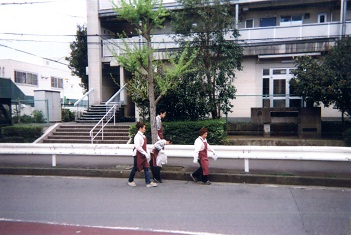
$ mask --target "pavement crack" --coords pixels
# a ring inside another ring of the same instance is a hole
[[[306,229],[304,221],[302,217],[303,217],[302,213],[296,200],[291,188],[289,188],[289,190],[295,205],[299,214],[300,222],[302,226],[302,229],[306,232],[304,233],[308,234]]]

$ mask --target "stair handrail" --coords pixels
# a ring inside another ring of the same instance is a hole
[[[80,106],[78,106],[83,99],[87,96],[94,91],[94,88],[92,88],[82,96],[79,100],[74,103],[74,107],[76,107],[76,121],[78,118],[78,107]],[[89,103],[89,100],[88,101]]]
[[[89,132],[91,140],[91,144],[93,144],[93,142],[97,135],[101,133],[102,135],[102,141],[104,137],[104,131],[103,133],[104,128],[109,122],[113,117],[114,121],[114,126],[116,122],[115,117],[115,115],[117,107],[117,104],[114,104],[100,120]],[[93,132],[99,125],[101,122],[101,127],[99,131],[94,135]],[[105,118],[107,119],[105,125],[104,122]],[[108,118],[107,120],[108,115],[112,115]],[[109,114],[112,112],[113,112],[113,114]]]
[[[114,99],[115,101],[115,99],[122,91],[123,90],[126,88],[127,84],[126,84],[120,88],[109,100],[105,103],[106,106],[113,102]],[[115,102],[118,103],[118,101]]]

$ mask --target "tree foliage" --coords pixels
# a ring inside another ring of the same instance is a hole
[[[199,0],[179,0],[184,7],[182,10],[176,11],[172,14],[172,23],[173,29],[177,35],[175,39],[182,48],[187,47],[197,52],[196,57],[192,66],[193,75],[196,81],[202,84],[192,91],[203,95],[202,97],[206,102],[209,110],[213,118],[219,118],[221,110],[225,114],[231,112],[232,105],[230,100],[235,98],[236,88],[231,84],[235,77],[235,71],[242,69],[241,65],[243,49],[236,42],[236,38],[240,36],[238,30],[234,29],[235,11],[229,1],[211,0],[197,1]]]
[[[70,57],[66,57],[65,59],[69,62],[69,66],[68,66],[71,71],[72,74],[81,78],[81,84],[80,84],[85,90],[89,90],[89,85],[88,76],[86,73],[86,68],[88,65],[87,44],[87,30],[86,26],[82,25],[77,25],[76,37],[75,41],[70,44],[71,54],[70,52]]]
[[[293,72],[294,77],[289,84],[296,90],[296,94],[302,96],[306,100],[311,102],[309,103],[322,102],[327,107],[333,105],[344,114],[351,114],[351,37],[346,37],[337,41],[334,47],[330,49],[324,58],[316,59],[309,57],[301,57],[296,59],[297,69]]]
[[[124,0],[120,1],[121,7],[114,5],[114,9],[117,13],[119,18],[127,21],[135,27],[135,31],[143,38],[143,42],[140,46],[130,42],[126,37],[125,33],[119,36],[123,39],[123,46],[118,46],[123,53],[112,52],[120,65],[135,75],[129,85],[129,90],[133,100],[138,104],[144,104],[148,102],[149,106],[151,128],[152,142],[156,142],[157,137],[156,124],[156,107],[161,98],[182,79],[183,74],[187,72],[187,68],[192,62],[194,56],[186,57],[188,54],[187,50],[184,50],[182,55],[178,57],[169,56],[169,60],[166,64],[154,59],[155,50],[152,46],[152,32],[156,29],[162,28],[165,20],[169,13],[162,5],[162,2],[158,0],[135,0],[129,1]]]

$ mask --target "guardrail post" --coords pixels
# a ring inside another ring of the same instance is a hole
[[[245,163],[245,173],[249,173],[249,159],[247,158],[244,159]]]
[[[56,167],[56,154],[53,154],[52,157],[52,166],[55,167]]]

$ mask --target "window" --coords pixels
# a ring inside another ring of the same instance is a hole
[[[25,72],[15,71],[15,83],[27,84],[32,85],[38,85],[38,76],[37,74],[29,73]]]
[[[289,107],[301,107],[302,103],[302,98],[296,95],[296,90],[295,92],[291,86],[290,88],[289,81],[293,76],[292,71],[295,69],[289,68],[276,68],[274,69],[263,69],[262,74],[262,101],[263,107],[282,107],[280,108]]]
[[[51,77],[51,87],[54,88],[63,88],[63,79],[61,78],[55,77]]]
[[[325,13],[321,13],[319,14],[318,15],[318,23],[326,23],[327,21],[327,14]]]
[[[288,16],[281,16],[280,19],[280,26],[289,26],[298,25],[302,25],[303,21],[303,15],[290,15]]]
[[[265,27],[276,26],[276,18],[274,17],[270,17],[272,18],[261,18],[260,21],[260,27]]]
[[[247,19],[245,22],[245,28],[253,28],[254,26],[254,20],[252,19]]]

